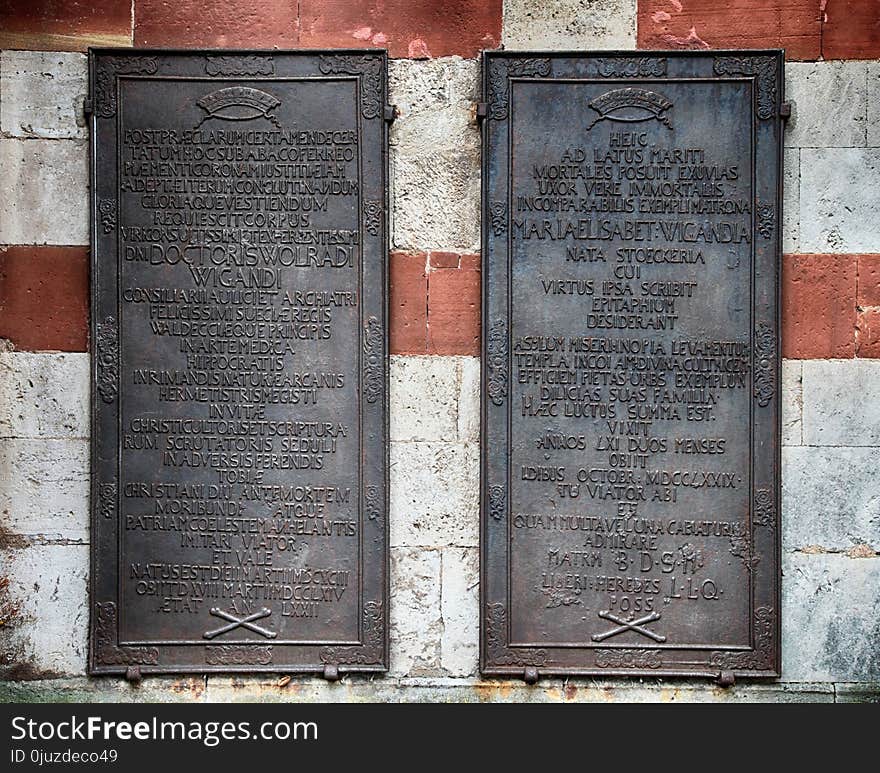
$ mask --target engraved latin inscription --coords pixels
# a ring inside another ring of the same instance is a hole
[[[365,125],[356,60],[338,72],[312,55],[314,77],[281,76],[303,66],[265,56],[192,57],[191,78],[173,78],[174,55],[144,71],[121,65],[110,74],[126,75],[105,88],[115,99],[113,155],[99,156],[113,173],[113,189],[100,177],[99,229],[106,239],[97,272],[100,283],[114,282],[115,292],[96,328],[98,400],[118,411],[118,459],[98,491],[102,528],[117,528],[111,570],[99,567],[103,598],[118,588],[113,618],[101,635],[133,653],[151,647],[151,665],[168,668],[201,660],[212,666],[292,665],[289,645],[302,645],[313,668],[322,668],[323,649],[349,653],[348,664],[381,664],[384,657],[385,620],[381,589],[385,495],[382,453],[373,450],[366,468],[364,442],[382,442],[363,422],[366,409],[381,428],[385,401],[384,322],[381,303],[365,304],[364,242],[380,257],[374,272],[380,277],[385,216],[382,197],[381,122]],[[368,577],[363,565],[365,524],[377,569]],[[384,63],[373,55],[368,76],[380,85]]]
[[[757,292],[756,283],[773,279],[777,213],[757,153],[775,160],[774,141],[755,102],[777,70],[740,67],[718,79],[711,56],[697,65],[689,58],[592,60],[560,55],[539,72],[521,71],[515,55],[490,54],[486,94],[504,96],[504,107],[486,121],[486,298],[484,342],[484,631],[483,658],[486,671],[594,669],[704,673],[729,660],[756,670],[772,668],[772,643],[757,640],[756,608],[772,607],[775,504],[772,469],[756,464],[755,423],[771,438],[777,370],[775,319],[773,287]]]

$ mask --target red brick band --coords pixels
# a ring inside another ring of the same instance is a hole
[[[880,58],[880,6],[876,0],[720,0],[638,0],[638,47],[644,49],[775,48],[785,48],[789,60],[843,59],[863,59]]]
[[[782,351],[785,358],[804,359],[847,358],[880,358],[880,254],[793,254],[784,256],[782,281]],[[480,346],[480,255],[439,252],[393,252],[390,257],[390,346],[392,354],[478,355]],[[0,336],[21,350],[86,351],[87,345],[89,251],[87,247],[13,246],[0,249]]]

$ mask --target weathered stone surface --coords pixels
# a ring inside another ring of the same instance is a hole
[[[872,448],[822,447],[783,448],[783,548],[789,550],[814,546],[834,550],[846,550],[858,545],[867,545],[875,551],[880,551],[880,488],[877,484],[877,450]]]
[[[785,48],[788,59],[817,59],[820,52],[821,32],[818,0],[730,0],[720,3],[715,0],[640,0],[638,6],[638,44],[640,48],[663,49]]]
[[[866,684],[855,684],[843,683],[835,685],[835,702],[840,703],[880,703],[880,683]]]
[[[502,0],[456,0],[452,2],[416,2],[405,0],[300,0],[301,33],[300,45],[306,47],[354,47],[375,46],[388,48],[391,56],[421,59],[454,55],[474,58],[482,48],[496,48],[500,42]]]
[[[459,255],[459,265],[452,267],[434,267],[433,262],[428,275],[428,354],[449,355],[478,355],[480,348],[481,287],[480,255]],[[432,258],[439,253],[430,253]],[[451,253],[440,253],[445,256]]]
[[[392,252],[390,256],[389,335],[389,344],[391,352],[397,354],[425,354],[427,350],[427,290],[426,257],[424,253]]]
[[[803,439],[805,445],[846,446],[880,446],[880,361],[874,360],[856,359],[852,360],[812,360],[803,362]]]
[[[843,681],[847,682],[880,681],[880,595],[876,592],[880,584],[880,558],[851,558],[841,554],[807,554],[799,552],[783,554],[783,584],[782,635],[783,655],[782,672],[785,679],[793,681]]]
[[[444,672],[450,676],[469,676],[477,673],[478,663],[479,631],[479,552],[477,548],[444,548],[441,553],[442,569],[441,573],[442,587],[442,615],[441,664]]]
[[[16,681],[0,682],[0,702],[45,703],[81,703],[85,702],[108,703],[156,703],[203,702],[207,691],[204,677],[169,677],[151,676],[140,683],[131,683],[123,679],[103,678],[88,678],[83,676],[35,681]]]
[[[538,3],[533,0],[506,0],[504,5],[503,46],[510,50],[580,50],[603,49],[631,49],[636,47],[636,0],[557,0],[547,3]]]
[[[88,151],[86,142],[75,141],[0,139],[0,244],[48,244],[71,245],[88,244]]]
[[[0,438],[18,437],[25,438],[84,438],[89,436],[89,357],[85,354],[35,354],[20,352],[0,352]]]
[[[865,358],[880,358],[880,308],[876,307],[859,310],[856,325],[856,341],[855,356]]]
[[[702,681],[652,680],[650,684],[624,680],[574,680],[542,679],[537,686],[529,686],[520,681],[481,681],[465,678],[385,678],[378,680],[346,678],[334,683],[308,676],[281,679],[277,676],[210,676],[206,679],[151,677],[136,687],[122,680],[75,678],[52,679],[35,682],[0,682],[0,702],[144,702],[167,701],[225,703],[244,702],[297,703],[360,702],[379,703],[385,702],[544,703],[588,703],[660,702],[667,703],[722,702],[742,703],[757,702],[790,703],[823,702],[844,701],[866,702],[876,695],[877,684],[845,684],[790,682],[768,683],[740,682],[730,688],[722,688]]]
[[[848,358],[853,356],[855,345],[857,266],[857,256],[834,254],[796,254],[784,256],[782,278],[782,351],[784,357],[808,359],[823,358]]]
[[[391,403],[390,434],[391,441],[431,440],[454,441],[457,437],[457,407],[456,402],[459,378],[459,365],[457,358],[420,356],[416,357],[392,356],[390,368],[390,399]]]
[[[0,49],[10,49],[84,51],[90,46],[131,46],[131,24],[132,0],[103,0],[99,3],[86,0],[60,0],[29,2],[6,1],[0,4]]]
[[[803,404],[802,381],[802,363],[797,360],[784,360],[782,364],[781,402],[782,414],[782,442],[784,446],[799,446],[802,442],[802,408]]]
[[[407,250],[435,249],[475,251],[479,246],[480,200],[480,134],[471,109],[479,94],[478,62],[450,58],[430,61],[391,61],[389,69],[390,101],[398,106],[399,116],[392,125],[390,134],[393,213],[392,238],[395,248]]]
[[[3,624],[0,628],[0,678],[15,678],[17,674],[32,678],[46,672],[45,677],[84,673],[86,660],[88,615],[87,606],[88,547],[80,545],[31,545],[26,547],[6,547],[0,550],[0,602]]]
[[[876,0],[825,0],[821,5],[823,18],[822,33],[822,56],[827,59],[880,59],[880,16],[877,12]]]
[[[20,245],[0,248],[0,338],[9,340],[17,350],[53,350],[83,352],[88,348],[89,247],[75,247]]]
[[[867,69],[867,145],[874,147],[880,146],[880,62],[867,62]]]
[[[170,4],[165,0],[138,0],[134,5],[134,42],[136,46],[164,46],[234,48],[291,48],[297,45],[299,37],[298,1],[294,0],[181,0]]]
[[[470,444],[429,442],[393,442],[391,449],[391,463],[390,478],[391,487],[390,510],[391,546],[476,546],[478,537],[479,479],[479,448]]]
[[[862,307],[871,306],[880,306],[880,254],[864,254],[858,256],[858,273],[857,304]]]
[[[460,359],[461,367],[461,376],[458,406],[458,435],[460,440],[471,443],[479,443],[480,433],[480,359],[476,357],[464,357]]]
[[[83,101],[87,92],[87,58],[80,53],[17,51],[3,51],[0,55],[0,132],[13,137],[59,139],[83,139],[87,137],[86,121],[83,112]]]
[[[880,199],[874,194],[880,184],[880,148],[838,148],[816,149],[805,148],[800,150],[800,251],[808,253],[829,253],[877,252],[878,247],[877,224],[880,219]]]
[[[793,102],[792,117],[786,122],[785,143],[787,147],[864,147],[867,143],[867,66],[865,62],[823,61],[809,63],[791,62],[786,65],[786,98]]]
[[[38,535],[80,541],[88,540],[89,444],[85,439],[52,440],[40,439],[0,439],[0,529],[17,534]]]
[[[796,148],[785,148],[783,154],[783,215],[782,248],[784,253],[795,253],[799,251],[800,231],[800,213],[799,209],[800,183],[800,151]]]
[[[390,675],[424,676],[438,673],[440,668],[442,627],[441,612],[441,560],[440,551],[405,548],[391,548]]]

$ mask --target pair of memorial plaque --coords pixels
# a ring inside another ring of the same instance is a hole
[[[702,52],[538,54],[487,52],[483,59],[483,316],[481,572],[481,672],[536,680],[543,674],[774,676],[779,672],[779,412],[778,299],[782,52]],[[95,674],[242,671],[345,673],[386,671],[388,661],[387,138],[386,55],[378,51],[232,52],[94,50],[91,54],[93,301],[92,570],[90,671]]]

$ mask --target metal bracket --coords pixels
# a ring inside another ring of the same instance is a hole
[[[396,105],[386,105],[384,108],[384,120],[388,123],[393,122],[399,115],[398,109]]]
[[[732,687],[735,683],[735,675],[733,671],[721,671],[716,679],[717,684],[726,688]]]
[[[780,106],[780,111],[779,113],[782,120],[787,121],[791,117],[792,111],[792,103],[788,101],[784,101]]]
[[[138,665],[132,665],[127,668],[125,675],[126,680],[135,685],[139,684],[142,680],[142,674]]]
[[[539,674],[537,668],[533,666],[527,666],[524,671],[523,679],[526,684],[533,685],[537,683],[539,679]]]
[[[488,107],[486,102],[480,102],[476,104],[476,109],[475,113],[477,120],[481,121],[485,120],[488,114]]]
[[[322,675],[325,680],[329,682],[334,682],[338,681],[340,677],[338,667],[337,665],[325,665],[324,670]]]
[[[94,110],[94,106],[93,101],[88,97],[83,98],[83,111],[85,116],[91,116]]]

